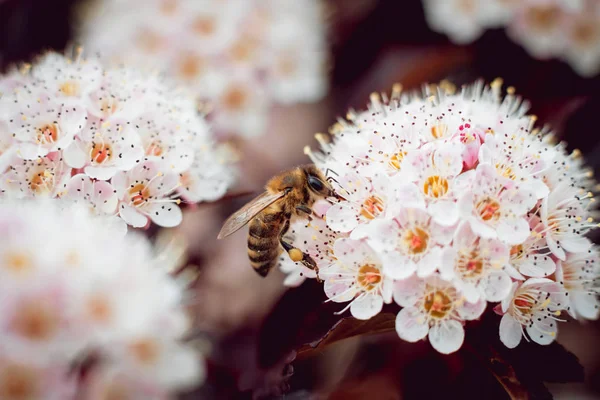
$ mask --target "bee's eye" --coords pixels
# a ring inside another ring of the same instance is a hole
[[[312,175],[308,175],[308,183],[311,188],[316,192],[321,192],[323,191],[325,187],[322,181],[318,178]]]

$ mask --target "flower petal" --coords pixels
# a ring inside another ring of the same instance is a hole
[[[530,233],[530,228],[529,224],[526,219],[522,218],[517,218],[510,220],[504,220],[500,222],[496,228],[498,237],[501,240],[510,245],[517,245],[523,243],[529,237]]]
[[[487,301],[493,302],[497,302],[501,301],[508,296],[511,290],[512,284],[512,280],[506,272],[502,271],[492,271],[486,278],[484,290],[485,297]]]
[[[81,147],[82,145],[79,141],[75,140],[64,150],[63,155],[65,161],[70,167],[75,168],[82,168],[85,166],[87,157],[85,151]]]
[[[356,318],[361,320],[365,320],[369,319],[374,316],[380,312],[383,306],[383,300],[380,296],[376,295],[372,295],[368,294],[358,298],[351,303],[350,311],[352,315]]]
[[[174,227],[180,224],[182,220],[182,212],[180,208],[177,204],[173,203],[169,203],[165,204],[153,204],[147,208],[148,214],[152,221],[158,225],[164,227]]]
[[[447,320],[431,327],[429,331],[429,340],[434,349],[443,354],[449,354],[458,350],[461,346],[464,340],[464,329],[460,322],[453,320]]]
[[[130,206],[122,203],[119,209],[119,214],[127,223],[135,228],[141,228],[146,226],[148,222],[147,217],[141,213],[136,209]]]
[[[339,203],[334,205],[328,210],[326,218],[327,224],[332,230],[340,232],[348,232],[354,229],[358,224],[358,212],[355,207],[346,203]]]
[[[397,315],[395,324],[397,333],[401,339],[410,342],[416,342],[424,338],[427,334],[429,330],[429,326],[424,315],[419,312],[420,311],[413,307],[408,307],[402,309]]]
[[[504,314],[500,322],[499,329],[499,333],[500,339],[505,346],[511,349],[517,347],[520,342],[522,338],[522,328],[518,321],[515,320],[509,313]]]
[[[451,226],[455,224],[458,220],[459,214],[457,204],[451,201],[445,201],[441,200],[443,201],[438,201],[431,204],[428,209],[429,213],[438,224],[446,226]]]

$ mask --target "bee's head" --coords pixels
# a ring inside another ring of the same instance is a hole
[[[308,186],[312,192],[320,196],[325,197],[337,197],[335,192],[326,178],[320,170],[313,164],[309,164],[302,167],[303,170],[306,176]]]

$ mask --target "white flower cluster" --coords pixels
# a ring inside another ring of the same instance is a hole
[[[509,35],[535,57],[544,59],[554,57],[567,61],[577,73],[583,76],[594,76],[600,72],[600,3],[595,0],[530,0],[518,1],[496,0],[423,0],[428,23],[436,31],[447,34],[454,43],[461,44],[470,43],[479,37],[486,29],[506,26]]]
[[[274,104],[287,104],[316,101],[323,97],[327,89],[327,50],[323,4],[320,0],[95,0],[90,12],[84,13],[81,23],[80,41],[88,48],[132,65],[150,65],[186,82],[200,98],[210,104],[211,114],[217,134],[224,137],[235,135],[247,137],[260,135],[265,131],[269,108]]]
[[[590,215],[594,199],[589,189],[596,185],[577,152],[567,155],[562,144],[554,145],[550,133],[534,129],[534,117],[526,115],[527,106],[510,87],[503,97],[499,80],[486,87],[481,81],[456,93],[449,84],[426,88],[423,96],[402,93],[398,84],[390,100],[374,95],[368,111],[351,114],[332,128],[333,142],[328,143],[323,135],[316,135],[322,145],[322,153],[308,153],[322,171],[328,171],[334,187],[343,200],[334,204],[322,203],[314,210],[324,218],[295,224],[291,232],[295,244],[317,261],[327,297],[333,302],[346,302],[354,318],[368,319],[380,312],[384,303],[394,300],[403,308],[396,318],[399,337],[412,342],[428,336],[432,346],[444,354],[459,350],[464,338],[463,322],[480,317],[488,303],[499,303],[495,310],[503,315],[499,338],[510,348],[517,346],[523,335],[544,345],[554,341],[562,310],[575,318],[596,319],[599,314],[598,303],[599,252],[584,235],[595,226]],[[294,286],[316,273],[284,259],[282,267],[288,274],[285,284]]]
[[[0,189],[3,195],[20,198],[37,197],[62,197],[86,204],[99,215],[118,216],[132,227],[145,227],[149,219],[160,226],[171,227],[181,223],[180,197],[185,201],[194,202],[215,200],[223,195],[233,180],[229,157],[224,150],[214,145],[206,122],[197,112],[193,99],[185,91],[171,86],[158,76],[147,76],[126,67],[104,68],[97,60],[78,57],[72,60],[56,53],[47,53],[33,65],[0,78]]]
[[[164,271],[164,264],[145,238],[132,233],[123,238],[102,220],[92,217],[87,208],[77,205],[67,210],[59,206],[60,200],[27,200],[20,203],[4,201],[0,209],[0,291],[2,295],[2,311],[0,315],[0,399],[86,399],[129,398],[160,399],[172,392],[192,387],[203,380],[204,366],[202,358],[188,345],[181,341],[189,326],[189,319],[182,304],[184,294],[180,285]]]

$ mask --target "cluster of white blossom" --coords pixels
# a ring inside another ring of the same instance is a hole
[[[2,195],[20,198],[39,197],[61,197],[86,204],[99,215],[118,216],[132,227],[145,227],[149,219],[160,226],[171,227],[181,223],[182,215],[179,205],[181,201],[194,202],[215,200],[223,195],[233,180],[230,156],[225,149],[214,144],[208,125],[196,109],[194,100],[186,91],[171,85],[158,75],[150,76],[126,67],[103,68],[98,60],[78,57],[71,59],[52,52],[41,57],[34,65],[15,70],[0,78],[0,188]]]
[[[2,311],[0,315],[0,399],[15,399],[164,399],[172,392],[188,389],[201,382],[205,376],[203,358],[189,345],[182,341],[191,323],[183,305],[185,299],[183,289],[166,271],[168,258],[154,251],[147,239],[132,232],[123,238],[101,219],[93,218],[86,206],[74,205],[67,210],[59,205],[61,200],[4,201],[0,210],[0,290],[2,294]]]
[[[487,28],[507,27],[507,31],[514,41],[520,44],[533,56],[544,59],[553,57],[560,58],[569,63],[576,72],[583,76],[592,76],[600,73],[600,2],[593,0],[527,0],[523,1],[509,0],[423,0],[427,19],[431,27],[437,31],[447,34],[454,43],[463,44],[475,41]]]
[[[479,318],[489,303],[499,303],[494,310],[501,315],[500,338],[507,347],[517,347],[523,335],[542,345],[554,341],[563,310],[575,318],[596,319],[599,314],[599,251],[585,235],[597,225],[592,219],[595,184],[591,171],[585,169],[578,151],[568,155],[563,144],[554,144],[552,134],[534,128],[535,117],[526,115],[528,105],[510,89],[503,97],[499,79],[488,86],[478,82],[457,92],[448,84],[425,88],[424,95],[401,93],[400,85],[395,86],[391,99],[374,95],[368,111],[351,113],[332,128],[333,142],[327,142],[324,135],[317,135],[323,149],[318,153],[307,152],[319,168],[330,173],[335,190],[345,199],[332,205],[326,201],[314,208],[323,218],[297,222],[290,233],[296,245],[316,260],[327,296],[333,302],[346,302],[354,318],[369,319],[393,300],[403,308],[397,316],[397,332],[403,340],[416,341],[428,336],[433,347],[444,354],[459,350],[464,338],[463,322]],[[286,285],[298,285],[307,277],[314,278],[316,273],[285,258],[281,267],[288,273]]]
[[[237,135],[248,137],[264,134],[269,108],[274,104],[287,104],[316,101],[323,97],[327,89],[327,50],[324,17],[324,4],[319,0],[91,0],[92,6],[81,20],[80,41],[89,49],[132,65],[150,65],[186,82],[211,109],[210,117],[218,134],[222,137]]]

